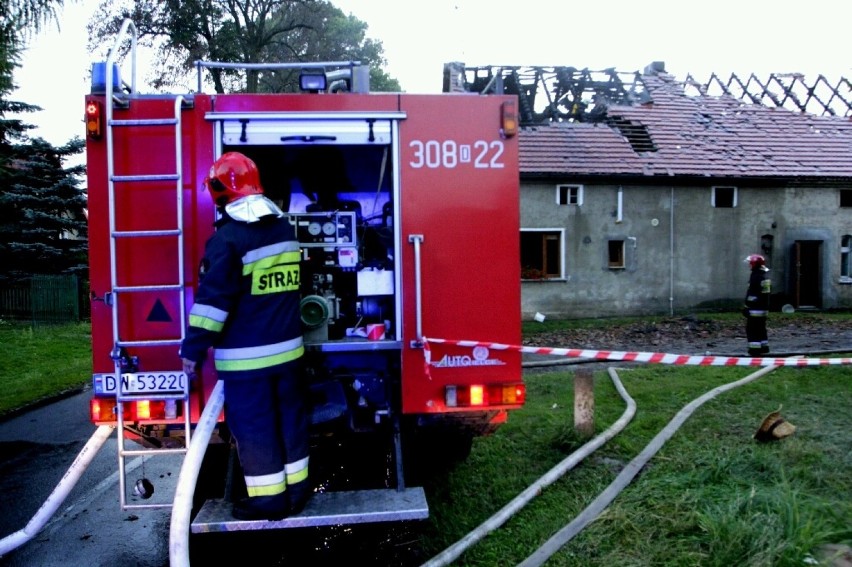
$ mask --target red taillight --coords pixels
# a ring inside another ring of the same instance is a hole
[[[102,108],[100,103],[96,101],[88,101],[86,104],[85,116],[87,137],[94,139],[100,139],[102,132]]]
[[[125,402],[123,406],[124,418],[127,421],[166,420],[165,400],[151,400],[143,399],[131,402]]]
[[[124,402],[122,407],[124,420],[129,422],[138,421],[175,419],[180,413],[180,403],[173,400],[147,400],[143,399],[131,402]],[[115,422],[117,418],[117,405],[114,399],[108,398],[93,398],[90,402],[90,417],[93,422]]]
[[[93,422],[105,422],[115,421],[115,411],[116,403],[114,399],[93,398],[90,402],[90,417]]]
[[[479,407],[492,406],[523,405],[525,401],[525,385],[521,383],[511,384],[474,385],[449,385],[445,387],[445,404],[449,407]]]

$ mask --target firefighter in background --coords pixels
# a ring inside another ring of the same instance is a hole
[[[206,245],[195,302],[190,311],[188,330],[180,351],[184,369],[190,377],[196,372],[210,347],[214,348],[214,362],[218,377],[224,381],[226,422],[235,438],[247,488],[247,497],[237,500],[233,506],[233,517],[243,520],[277,520],[300,511],[311,494],[308,478],[309,448],[307,394],[297,366],[304,351],[299,308],[300,252],[294,230],[283,211],[264,195],[256,164],[242,153],[224,153],[212,166],[204,182],[221,214],[215,232]]]
[[[763,256],[756,254],[748,255],[745,260],[749,265],[751,270],[748,288],[745,299],[745,306],[743,313],[746,317],[746,333],[748,344],[748,356],[759,356],[769,353],[768,338],[766,325],[770,302],[771,286],[771,281],[766,275],[769,269]]]

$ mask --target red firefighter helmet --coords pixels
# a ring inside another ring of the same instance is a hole
[[[750,268],[753,269],[756,267],[759,267],[765,270],[767,269],[766,264],[766,260],[762,255],[756,254],[751,254],[744,259],[748,263]]]
[[[257,194],[263,194],[258,168],[251,159],[239,152],[229,152],[222,155],[213,163],[204,182],[213,199],[217,206],[223,206],[245,196]]]

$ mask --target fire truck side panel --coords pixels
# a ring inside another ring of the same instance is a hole
[[[183,143],[186,150],[184,156],[184,175],[183,208],[186,237],[184,243],[185,311],[187,316],[194,302],[194,293],[198,283],[199,268],[203,257],[206,243],[213,232],[216,215],[215,207],[207,192],[203,182],[215,157],[214,131],[204,117],[211,109],[211,102],[208,97],[196,95],[191,113],[192,117],[184,131]],[[195,387],[197,403],[193,405],[193,422],[197,420],[218,378],[212,367],[212,362],[209,356],[199,373]]]
[[[109,207],[107,193],[107,166],[105,144],[102,139],[94,140],[88,137],[86,146],[88,190],[88,200],[89,272],[91,296],[92,346],[93,368],[94,373],[108,373],[113,371],[113,362],[109,356],[112,349],[111,309],[107,303],[111,289],[110,276]],[[87,97],[87,102],[91,100],[102,101],[103,97]]]
[[[421,234],[422,332],[426,337],[512,344],[520,342],[520,317],[518,161],[517,139],[501,137],[501,105],[509,97],[460,95],[403,95],[401,107],[408,117],[400,124],[401,220],[403,287],[403,413],[429,413],[449,411],[444,404],[446,385],[492,384],[521,381],[520,353],[486,348],[448,348],[432,343],[432,362],[426,375],[423,350],[409,346],[416,338],[415,249],[408,237]]]
[[[180,294],[173,290],[125,292],[112,293],[111,237],[106,135],[103,131],[100,139],[87,139],[87,162],[89,201],[90,275],[92,298],[93,373],[111,376],[115,374],[114,349],[116,341],[153,341],[178,339],[185,322],[181,320]],[[211,233],[214,213],[208,198],[199,190],[213,151],[211,127],[203,120],[204,108],[197,105],[181,111],[182,196],[183,206],[179,213],[176,184],[173,180],[153,181],[133,180],[115,182],[113,192],[114,228],[116,233],[132,231],[168,231],[177,228],[178,214],[183,215],[184,251],[184,278],[187,289],[186,306],[190,306],[204,243]],[[117,126],[113,128],[113,175],[117,177],[174,174],[176,170],[175,126],[148,125],[144,126]],[[132,237],[115,238],[115,284],[117,288],[174,284],[178,281],[179,263],[177,240],[174,236]],[[113,121],[174,118],[174,96],[132,99],[127,108],[115,107]],[[180,368],[177,345],[132,347],[125,349],[127,355],[138,357],[139,370],[175,370]],[[207,395],[215,382],[215,376],[193,382],[194,398],[201,402],[193,407],[194,417],[199,414]],[[114,335],[112,319],[114,309],[118,310],[118,337]],[[91,96],[86,99],[103,102],[103,97]]]

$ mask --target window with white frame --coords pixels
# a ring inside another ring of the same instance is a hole
[[[557,205],[568,205],[581,206],[583,202],[583,185],[569,184],[561,184],[556,186],[556,201]]]
[[[841,252],[840,275],[840,283],[852,283],[852,235],[843,235],[841,239]]]
[[[711,193],[711,198],[712,206],[716,208],[733,208],[737,206],[737,187],[731,186],[713,186]]]
[[[564,277],[563,261],[564,253],[564,229],[522,229],[520,235],[521,269],[521,279],[528,280],[560,279]]]

